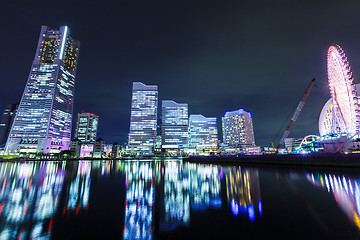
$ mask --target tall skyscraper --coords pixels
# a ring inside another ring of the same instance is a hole
[[[98,123],[99,116],[96,115],[92,113],[79,113],[78,115],[76,127],[75,132],[75,138],[77,138],[83,143],[94,143],[96,139]]]
[[[0,125],[0,147],[4,147],[4,146],[6,143],[9,133],[15,117],[17,111],[18,105],[19,104],[10,104],[9,106],[8,104],[3,114]]]
[[[178,150],[183,149],[188,146],[188,104],[180,104],[175,102],[171,100],[162,100],[162,123],[161,127],[162,141],[162,149],[169,149]]]
[[[250,112],[246,112],[243,108],[235,111],[230,112],[226,112],[222,119],[223,137],[223,142],[231,146],[255,146],[252,118]]]
[[[216,148],[217,146],[218,138],[217,125],[217,121],[216,117],[212,117],[208,118],[200,114],[195,114],[197,115],[190,115],[189,120],[189,147],[192,148],[196,148],[200,150],[202,149],[211,148]]]
[[[153,154],[155,143],[157,127],[157,114],[158,92],[158,87],[155,85],[146,85],[140,82],[134,82],[132,92],[131,114],[130,125],[130,130],[128,138],[128,147],[127,151],[131,153],[149,154]]]
[[[63,26],[58,29],[42,26],[35,56],[13,125],[10,132],[5,151],[8,153],[27,152],[40,152],[47,153],[68,150],[70,145],[73,105],[75,78],[79,52],[79,42],[70,36],[70,32],[67,26]]]

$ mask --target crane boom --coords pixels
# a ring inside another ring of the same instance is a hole
[[[301,111],[309,95],[315,80],[315,78],[312,79],[312,80],[305,91],[290,121],[278,145],[276,150],[277,150],[283,146],[285,138],[288,136],[291,130]]]

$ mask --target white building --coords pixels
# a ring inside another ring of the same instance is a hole
[[[75,132],[75,138],[77,138],[83,143],[94,143],[96,139],[98,124],[98,122],[99,116],[96,115],[92,113],[79,113],[78,115],[76,127]]]
[[[205,117],[200,114],[190,115],[189,120],[189,149],[195,149],[199,152],[204,151],[214,151],[217,149],[218,139],[217,125],[217,121],[216,117]]]
[[[175,102],[171,100],[162,100],[162,118],[161,131],[162,147],[164,150],[168,149],[178,151],[187,147],[188,145],[188,104],[180,104]]]
[[[153,154],[155,146],[156,135],[157,125],[157,114],[158,92],[158,87],[155,85],[146,85],[140,82],[134,82],[132,90],[131,115],[130,122],[130,130],[128,138],[128,145],[127,152],[137,154]]]

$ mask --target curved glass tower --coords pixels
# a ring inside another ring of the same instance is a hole
[[[74,90],[76,70],[78,60],[79,48],[80,42],[70,36],[70,32],[67,26],[63,26],[59,28],[51,28],[46,26],[42,26],[35,56],[14,122],[13,123],[5,149],[6,153],[11,154],[22,152],[40,152],[44,153],[59,152],[63,150],[68,150],[70,145]]]

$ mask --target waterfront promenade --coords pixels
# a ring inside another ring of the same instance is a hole
[[[345,168],[360,169],[360,153],[352,154],[342,154],[314,153],[312,154],[284,154],[262,155],[249,155],[227,156],[201,156],[179,157],[156,157],[152,156],[132,157],[110,158],[60,158],[38,159],[17,158],[16,156],[6,159],[0,157],[0,162],[13,162],[36,161],[76,161],[109,160],[132,161],[140,160],[141,161],[150,161],[155,160],[159,161],[164,160],[181,159],[185,162],[228,165],[245,165],[280,166],[287,167],[285,166],[296,167],[324,167]]]
[[[318,153],[316,154],[300,154],[296,155],[292,154],[278,155],[277,154],[271,155],[250,155],[228,156],[214,156],[208,157],[200,156],[196,156],[184,158],[184,161],[189,162],[199,163],[220,164],[241,164],[260,165],[283,166],[297,166],[299,167],[304,166],[325,167],[353,168],[360,168],[360,154],[336,154]]]

